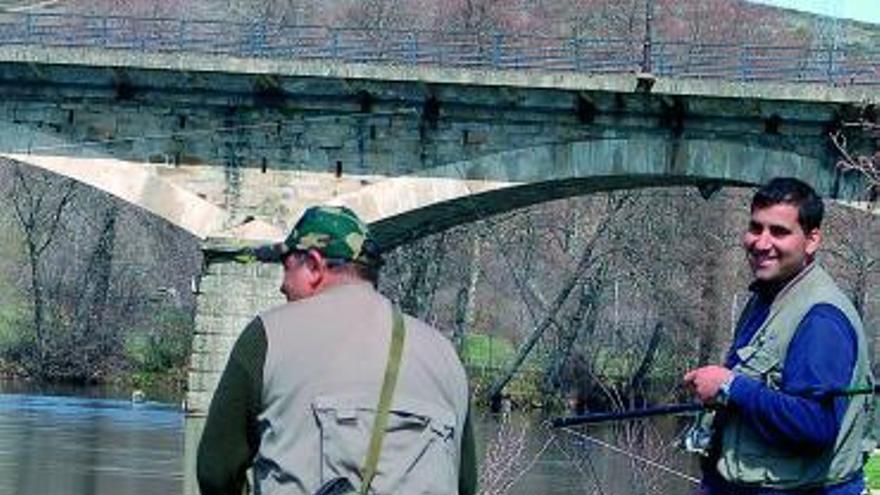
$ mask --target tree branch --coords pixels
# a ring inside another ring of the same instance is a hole
[[[831,143],[842,157],[837,163],[837,167],[845,171],[856,171],[865,176],[869,183],[869,189],[875,192],[880,191],[880,150],[876,151],[873,156],[855,154],[849,150],[847,139],[842,129],[829,132]],[[863,119],[857,122],[848,122],[843,124],[843,129],[860,129],[865,135],[880,138],[880,124]]]

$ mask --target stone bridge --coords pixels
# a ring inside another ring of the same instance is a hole
[[[671,79],[636,73],[591,75],[574,72],[520,71],[336,63],[332,61],[285,60],[188,53],[142,53],[91,48],[1,46],[0,51],[0,153],[13,160],[78,179],[142,207],[204,239],[208,263],[198,285],[200,293],[188,407],[195,414],[203,413],[236,333],[276,290],[279,268],[223,262],[217,254],[247,244],[280,238],[305,205],[316,203],[348,204],[372,223],[383,245],[391,247],[465,222],[539,202],[598,191],[651,186],[695,185],[708,192],[720,185],[751,185],[776,175],[798,176],[833,198],[856,198],[866,189],[859,176],[840,174],[826,134],[879,99],[870,86],[843,87],[809,84]]]
[[[152,212],[205,240],[206,264],[197,286],[199,296],[187,407],[193,417],[204,414],[233,340],[256,311],[278,301],[279,267],[232,262],[222,255],[243,246],[281,238],[304,206],[315,203],[349,204],[371,222],[384,246],[392,247],[465,222],[536,203],[599,191],[641,187],[693,185],[708,194],[719,186],[750,186],[777,175],[799,176],[824,194],[838,199],[856,199],[866,190],[860,176],[840,174],[826,134],[880,99],[871,86],[835,87],[830,85],[665,78],[634,72],[617,74],[383,65],[242,57],[225,54],[120,51],[87,47],[6,46],[0,46],[0,154],[11,160],[77,179]],[[197,424],[186,439],[190,451],[199,437]]]

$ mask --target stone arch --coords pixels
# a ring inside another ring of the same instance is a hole
[[[859,176],[839,174],[831,155],[818,157],[747,142],[707,139],[671,139],[667,136],[655,135],[554,144],[508,151],[439,167],[411,176],[381,181],[348,195],[338,197],[331,203],[351,206],[374,225],[377,236],[384,246],[391,247],[449,228],[495,214],[542,202],[596,192],[660,186],[698,186],[708,193],[720,186],[749,186],[759,184],[775,176],[794,176],[811,183],[824,197],[855,198],[865,189]]]
[[[26,154],[0,154],[4,158],[20,164],[44,170],[67,177],[105,192],[139,208],[143,209],[164,219],[201,239],[205,239],[209,234],[221,230],[229,220],[227,212],[195,194],[159,177],[146,166],[141,164],[108,158],[80,158],[65,156]]]

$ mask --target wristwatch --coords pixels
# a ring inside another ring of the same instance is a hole
[[[736,377],[736,373],[731,373],[731,375],[723,382],[719,388],[718,392],[715,397],[716,402],[722,405],[727,405],[729,400],[730,394],[730,389],[734,380]]]

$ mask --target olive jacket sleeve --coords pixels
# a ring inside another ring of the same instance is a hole
[[[462,441],[459,471],[459,495],[476,495],[478,483],[478,464],[476,450],[475,432],[473,426],[472,410],[469,410],[464,427]]]
[[[262,321],[256,317],[243,331],[234,345],[213,397],[197,453],[197,477],[201,495],[228,494],[240,495],[246,480],[246,473],[259,447],[259,439],[256,420],[261,403],[263,372],[267,346],[266,334]]]

